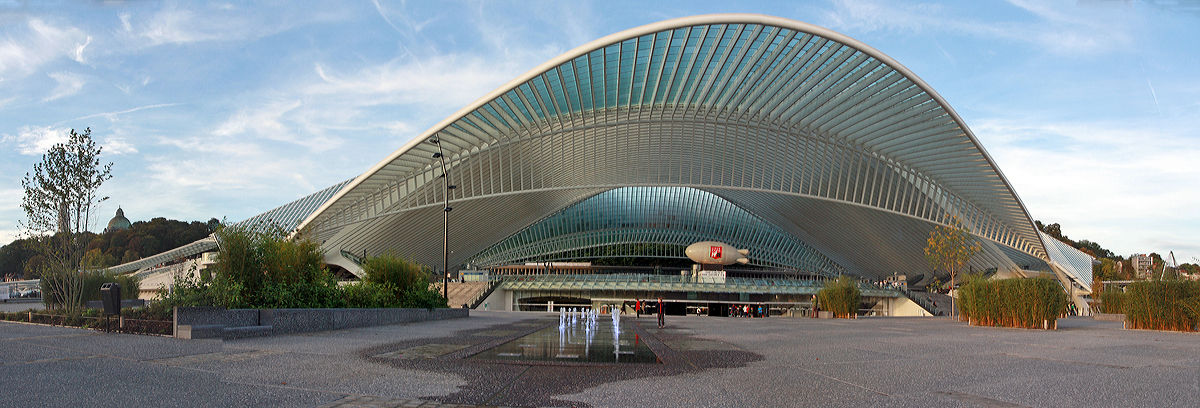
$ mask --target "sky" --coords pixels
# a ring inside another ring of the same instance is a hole
[[[1200,1],[714,1],[662,2],[588,1],[504,2],[500,1],[210,2],[19,2],[0,0],[0,244],[20,235],[22,179],[52,144],[64,140],[71,129],[90,128],[114,175],[99,190],[111,199],[100,205],[96,232],[120,206],[132,221],[161,217],[188,221],[214,218],[240,221],[360,174],[442,119],[542,62],[602,36],[666,19],[709,13],[756,13],[784,17],[825,27],[864,42],[903,64],[932,87],[961,115],[1012,185],[1034,219],[1059,224],[1067,237],[1094,241],[1120,255],[1173,251],[1181,264],[1200,256],[1200,41]]]

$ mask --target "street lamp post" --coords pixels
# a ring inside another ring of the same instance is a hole
[[[439,151],[433,154],[432,158],[440,159],[444,189],[444,203],[443,214],[444,218],[443,251],[443,268],[442,272],[443,278],[443,297],[448,301],[448,278],[449,274],[448,267],[448,215],[452,209],[449,205],[450,190],[455,189],[456,185],[450,184],[450,180],[446,165],[446,161],[443,148],[438,137],[434,136],[427,141],[438,146]]]

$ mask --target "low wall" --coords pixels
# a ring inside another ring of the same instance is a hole
[[[231,339],[356,328],[468,317],[470,310],[461,308],[421,309],[383,308],[379,309],[241,309],[227,310],[219,308],[197,307],[176,307],[175,312],[175,336],[179,338],[214,338]]]
[[[1125,314],[1114,314],[1100,313],[1096,313],[1092,315],[1094,320],[1103,321],[1125,321]]]

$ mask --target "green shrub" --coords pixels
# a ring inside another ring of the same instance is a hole
[[[138,299],[140,292],[140,278],[132,275],[120,275],[107,271],[90,271],[82,273],[83,283],[83,301],[94,301],[101,300],[100,287],[106,283],[118,283],[121,287],[121,299]]]
[[[848,277],[842,276],[835,280],[827,281],[824,288],[818,292],[818,301],[822,310],[834,312],[835,317],[842,318],[851,318],[856,316],[861,302],[861,293],[857,286],[856,282]]]
[[[244,287],[239,282],[231,282],[222,277],[213,278],[206,280],[202,278],[195,271],[184,275],[175,277],[170,288],[163,288],[158,291],[157,300],[152,307],[169,311],[176,307],[210,306],[223,307],[231,309],[244,308],[251,306],[243,295]]]
[[[428,288],[430,282],[427,270],[421,265],[403,258],[386,254],[365,259],[362,265],[365,275],[364,281],[380,285],[388,285],[397,299],[404,299],[405,295],[419,288]]]
[[[1057,318],[1067,312],[1069,299],[1057,281],[1045,278],[988,280],[976,276],[967,279],[966,283],[959,288],[957,304],[961,318],[972,322],[977,325],[1028,328],[1042,328],[1045,323],[1052,325],[1056,322]]]
[[[427,285],[422,287],[415,288],[404,293],[400,307],[411,308],[424,308],[428,309],[441,308],[448,308],[448,300],[437,290]]]
[[[239,226],[221,228],[217,233],[220,246],[217,263],[211,267],[216,273],[190,273],[175,279],[172,290],[160,290],[157,306],[167,310],[179,306],[213,306],[229,308],[318,308],[448,307],[439,292],[430,289],[427,268],[396,256],[369,257],[363,264],[367,277],[361,282],[339,287],[336,280],[325,267],[320,246],[303,234],[296,238],[288,239],[281,229],[273,227],[252,228]]]
[[[382,308],[397,307],[399,302],[392,287],[387,284],[379,284],[367,282],[356,282],[340,287],[348,308]]]
[[[1195,331],[1200,320],[1200,282],[1192,281],[1142,281],[1130,284],[1125,291],[1125,309],[1127,328],[1178,331]]]
[[[332,275],[327,272],[322,272],[322,275],[309,281],[290,282],[284,281],[273,281],[266,283],[255,307],[268,308],[339,308],[346,307],[346,301],[343,294]]]
[[[292,308],[315,308],[342,307],[344,303],[333,278],[326,270],[320,245],[304,234],[289,239],[281,228],[270,225],[248,226],[235,225],[219,229],[216,234],[220,245],[216,263],[212,267],[216,274],[209,289],[216,292],[207,295],[209,300],[218,302],[214,306],[239,307]]]
[[[1109,290],[1101,293],[1100,298],[1101,302],[1100,307],[1102,313],[1120,314],[1125,313],[1125,305],[1126,293],[1114,290]]]

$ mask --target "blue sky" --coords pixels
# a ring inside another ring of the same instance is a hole
[[[72,129],[91,128],[114,172],[100,192],[112,198],[99,209],[102,223],[120,206],[133,221],[160,216],[179,220],[244,219],[355,176],[443,118],[540,63],[601,36],[669,18],[708,13],[741,12],[775,15],[823,26],[858,39],[898,60],[935,88],[966,121],[1009,179],[1035,219],[1059,223],[1072,239],[1091,239],[1120,254],[1174,251],[1181,263],[1200,255],[1200,31],[1200,1],[999,1],[629,2],[254,2],[0,2],[0,242],[8,242],[19,233],[21,180],[45,150]]]

